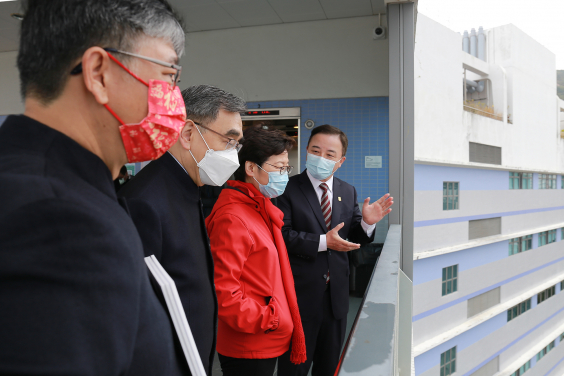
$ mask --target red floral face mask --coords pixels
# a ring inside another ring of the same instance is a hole
[[[135,78],[148,87],[148,115],[138,124],[125,124],[115,112],[107,104],[103,105],[122,124],[119,128],[129,163],[158,159],[177,141],[180,132],[186,121],[186,108],[180,90],[177,86],[173,88],[171,84],[165,81],[157,80],[151,80],[147,83],[132,72],[108,52],[110,58]]]

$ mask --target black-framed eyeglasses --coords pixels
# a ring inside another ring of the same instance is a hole
[[[225,150],[230,150],[234,149],[238,152],[240,151],[243,145],[241,145],[238,141],[211,129],[210,128],[192,120],[192,122],[198,126],[203,128],[224,138],[228,140],[226,145]]]
[[[137,54],[116,49],[112,48],[103,48],[106,52],[118,53],[139,58],[159,65],[177,70],[175,74],[171,74],[173,89],[180,82],[179,78],[182,70],[182,67],[179,65],[166,62],[156,59]],[[71,70],[70,74],[74,75],[82,73],[82,65],[80,62],[76,67]]]
[[[281,167],[270,164],[271,163],[263,162],[279,170],[281,175],[288,174],[290,174],[293,170],[293,166],[285,166]]]

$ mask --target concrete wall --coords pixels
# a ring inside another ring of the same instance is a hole
[[[537,170],[564,171],[564,140],[560,139],[556,96],[555,57],[550,51],[511,24],[487,31],[487,44],[490,51],[488,63],[494,93],[493,104],[496,112],[502,113],[504,105],[500,89],[504,85],[500,66],[504,68],[507,74],[507,106],[513,125],[463,111],[461,36],[423,15],[419,15],[416,39],[415,62],[415,159],[442,161],[448,163],[468,163],[468,141],[502,147],[502,162],[503,166]]]
[[[18,114],[23,112],[23,103],[20,96],[19,75],[16,65],[17,51],[12,51],[10,52],[4,52],[0,53],[0,115]]]
[[[372,39],[372,29],[379,24],[376,16],[328,20],[189,33],[187,37],[186,55],[181,61],[183,68],[181,87],[197,84],[213,84],[241,96],[248,101],[370,97],[388,95],[388,40],[378,41]]]

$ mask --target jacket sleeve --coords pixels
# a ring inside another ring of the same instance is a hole
[[[366,233],[361,224],[362,218],[362,214],[359,208],[356,189],[352,187],[354,194],[354,204],[353,215],[351,224],[347,237],[349,241],[360,244],[360,245],[364,245],[373,241],[374,237],[376,231],[373,231],[372,235],[369,237]]]
[[[298,257],[311,260],[315,260],[318,254],[320,239],[320,234],[309,233],[304,231],[297,231],[294,227],[293,221],[292,204],[289,198],[290,195],[282,194],[284,195],[278,197],[277,205],[284,215],[284,223],[282,229],[281,229],[288,253]]]
[[[127,206],[131,217],[136,227],[143,244],[144,253],[145,257],[153,255],[162,263],[162,226],[158,214],[147,202],[137,198],[127,198]]]
[[[214,277],[219,308],[218,313],[219,318],[237,331],[254,334],[260,331],[274,330],[278,328],[279,314],[277,310],[277,303],[273,296],[268,305],[246,296],[241,276],[246,262],[255,245],[246,225],[239,217],[231,214],[221,214],[215,217],[207,226],[209,234],[211,250],[213,256],[215,273]]]
[[[29,204],[8,216],[0,216],[0,349],[0,374],[21,375],[122,375],[126,373],[134,349],[139,311],[139,279],[143,261],[141,251],[138,258],[122,251],[113,241],[118,235],[126,239],[130,234],[117,234],[107,237],[108,225],[78,204],[56,199],[49,199]]]

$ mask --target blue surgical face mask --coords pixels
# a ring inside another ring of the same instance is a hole
[[[308,171],[314,178],[319,180],[323,180],[330,177],[333,173],[334,166],[337,162],[309,153],[307,153],[306,167]]]
[[[259,191],[266,197],[270,198],[274,198],[279,196],[283,194],[287,185],[289,178],[287,173],[282,174],[278,171],[274,172],[270,172],[266,171],[257,164],[260,169],[268,173],[269,181],[267,185],[262,185],[253,177],[257,182],[259,186]]]

